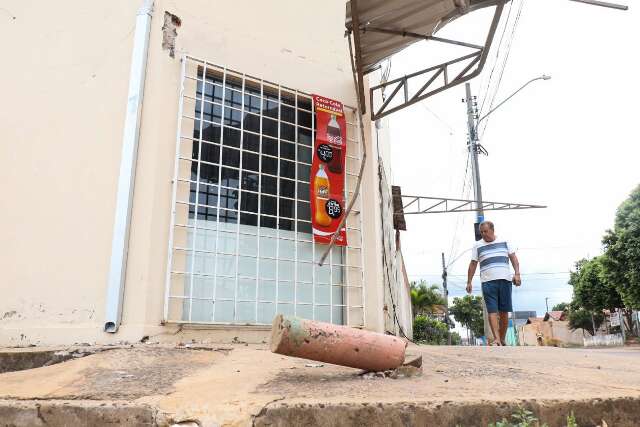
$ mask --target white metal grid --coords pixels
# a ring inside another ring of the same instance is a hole
[[[168,322],[218,324],[269,324],[276,312],[359,327],[364,325],[364,282],[360,202],[356,203],[347,222],[348,248],[333,248],[328,262],[322,267],[316,265],[326,246],[312,243],[309,195],[311,158],[315,136],[315,116],[311,97],[305,93],[227,69],[186,55],[182,60],[182,70],[165,299],[164,320]],[[355,109],[346,106],[347,126],[347,148],[345,197],[352,197],[362,156]],[[244,177],[258,180],[252,188]],[[275,195],[273,186],[267,190],[265,183],[276,182]],[[275,170],[265,170],[268,163],[276,165]],[[233,294],[224,294],[221,289],[227,291],[231,283]],[[251,159],[259,159],[257,168]],[[287,190],[293,184],[293,195]]]

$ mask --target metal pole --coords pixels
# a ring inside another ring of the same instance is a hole
[[[448,299],[447,276],[447,270],[445,262],[445,256],[442,252],[442,263],[443,271],[442,275],[443,281],[443,291],[445,302],[445,322],[447,326],[448,345],[451,345],[451,338],[450,323],[448,307]]]
[[[478,141],[477,130],[475,120],[475,113],[474,102],[471,94],[470,83],[465,83],[466,95],[467,112],[469,141],[468,146],[470,151],[471,159],[472,173],[474,185],[474,197],[476,201],[476,206],[477,210],[476,214],[477,224],[480,224],[484,219],[482,196],[478,158]],[[479,233],[476,233],[476,240],[479,240]],[[477,232],[477,226],[474,224],[475,229]]]
[[[614,3],[595,0],[573,0],[571,1],[583,3],[591,5],[604,7],[607,8],[611,8],[621,10],[628,10],[628,6]]]

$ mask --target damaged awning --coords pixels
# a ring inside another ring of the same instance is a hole
[[[447,72],[447,64],[441,64],[426,70],[446,79],[443,86],[453,86],[475,77],[481,71],[504,5],[509,0],[351,0],[346,5],[346,28],[353,38],[353,44],[360,99],[364,105],[364,92],[362,82],[363,76],[377,68],[381,62],[416,42],[422,40],[429,40],[463,46],[475,51],[459,60],[468,60],[473,63],[465,72],[450,79]],[[495,6],[494,18],[484,46],[433,36],[436,32],[449,22],[472,11],[491,6]],[[408,85],[405,80],[405,99],[407,106],[432,94],[427,85],[411,99],[406,89]],[[383,109],[379,112],[372,112],[372,120],[390,113]],[[428,84],[437,83],[436,79]],[[459,61],[453,60],[450,65]],[[473,69],[474,64],[479,66]]]

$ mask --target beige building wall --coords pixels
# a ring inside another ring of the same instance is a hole
[[[246,0],[213,3],[206,0],[156,1],[152,22],[135,185],[122,323],[118,334],[102,333],[105,316],[106,289],[135,18],[142,1],[66,2],[65,6],[52,2],[13,0],[3,6],[14,19],[3,16],[0,34],[7,41],[4,50],[5,66],[0,68],[0,84],[5,106],[0,117],[0,179],[4,184],[4,208],[0,212],[4,230],[0,256],[0,345],[14,345],[130,341],[149,335],[165,333],[173,327],[161,326],[163,307],[180,76],[180,55],[189,55],[309,93],[318,93],[355,107],[356,103],[344,29],[344,1],[310,2],[288,0],[275,3]],[[372,141],[373,125],[364,119],[368,159],[362,190],[364,240],[366,328],[381,331],[383,327],[380,252],[381,248],[377,158]],[[182,22],[176,41],[176,58],[161,47],[165,10],[179,16]]]

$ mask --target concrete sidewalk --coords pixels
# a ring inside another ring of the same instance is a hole
[[[266,345],[227,344],[178,346],[166,344],[137,344],[133,346],[115,348],[49,366],[0,374],[0,425],[106,425],[117,422],[121,425],[169,425],[190,420],[204,426],[288,425],[309,425],[380,426],[395,425],[482,426],[513,414],[520,405],[527,407],[550,426],[561,425],[573,409],[580,426],[600,425],[604,419],[608,426],[640,426],[640,353],[639,349],[565,349],[546,347],[478,347],[410,346],[407,353],[422,354],[424,362],[422,376],[393,379],[363,377],[358,370],[285,357],[271,353]],[[39,349],[5,350],[5,352],[30,351],[36,353]]]

